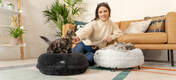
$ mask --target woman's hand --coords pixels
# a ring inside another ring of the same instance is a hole
[[[74,43],[74,44],[79,42],[80,40],[80,38],[79,37],[75,37],[72,42]]]
[[[112,37],[107,37],[104,41],[108,42],[108,43],[112,41]]]

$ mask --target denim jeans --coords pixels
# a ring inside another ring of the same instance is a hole
[[[91,46],[88,46],[83,43],[83,42],[79,42],[72,50],[72,53],[76,53],[83,54],[85,55],[88,61],[90,66],[95,64],[94,61],[94,57],[93,59],[95,51]]]

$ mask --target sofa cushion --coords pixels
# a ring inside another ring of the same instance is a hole
[[[150,25],[149,26],[148,30],[145,32],[165,32],[165,22],[166,16],[163,15],[163,16],[147,17],[145,17],[144,20],[152,19],[152,21]]]
[[[151,33],[140,33],[128,34],[124,35],[119,38],[118,39],[119,42],[130,42],[135,44],[136,43],[140,44],[149,43],[156,43],[154,44],[159,43],[166,43],[167,41],[167,33],[161,32],[153,32]]]
[[[163,20],[155,20],[151,22],[150,26],[149,26],[147,31],[145,32],[165,32],[165,19]]]
[[[88,22],[78,21],[74,21],[74,23],[76,27],[76,31],[79,30],[79,29],[84,27]]]
[[[120,22],[120,26],[119,27],[121,31],[125,31],[129,26],[131,22],[136,22],[143,21],[145,20],[131,20],[127,21],[122,21]]]
[[[124,32],[124,33],[128,33],[126,34],[131,33],[143,33],[148,29],[150,22],[151,24],[151,18],[150,20],[144,21],[135,22],[131,22],[129,26]]]

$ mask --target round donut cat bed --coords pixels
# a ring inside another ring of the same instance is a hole
[[[139,66],[143,64],[144,62],[144,58],[143,53],[141,49],[136,48],[136,49],[129,50],[123,51],[118,51],[110,49],[104,50],[100,50],[96,51],[95,55],[94,56],[94,60],[97,65],[97,66],[101,67],[110,68],[127,68]]]
[[[41,73],[49,75],[68,75],[79,74],[83,73],[87,70],[88,66],[88,62],[85,56],[81,54],[67,54],[51,53],[45,53],[41,55],[38,58],[38,62],[36,66],[39,70]]]

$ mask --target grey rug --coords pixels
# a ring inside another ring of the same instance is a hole
[[[16,66],[2,67],[0,69],[0,80],[78,80],[73,78],[72,78],[64,76],[53,76],[45,75],[41,73],[37,70],[36,71],[35,64],[31,64],[29,65]]]
[[[32,67],[36,65],[37,64],[25,64],[27,65],[22,65],[12,66],[4,67],[0,67],[0,70],[5,70],[14,69],[23,68]]]
[[[25,65],[13,66],[4,67],[0,67],[0,80],[79,80],[74,78],[67,76],[57,76],[45,75],[39,72],[39,71],[36,67],[35,68],[36,64],[29,64]],[[119,73],[121,74],[116,74],[118,75],[114,76],[112,80],[124,80],[127,76],[129,73],[129,71],[123,71],[121,72]],[[111,71],[111,69],[102,68],[98,68],[93,66],[91,67],[89,67],[89,69],[100,70]],[[87,78],[86,80],[88,80]]]

